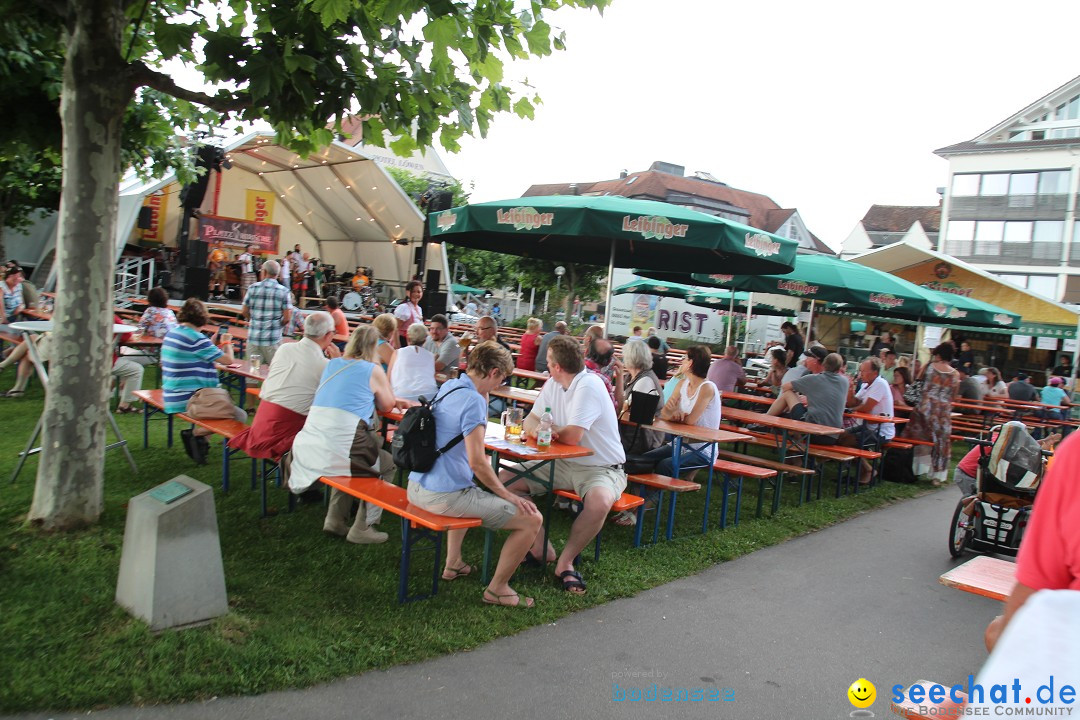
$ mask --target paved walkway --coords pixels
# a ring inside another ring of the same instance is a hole
[[[947,528],[958,494],[949,489],[854,518],[837,526],[766,549],[691,577],[491,643],[477,650],[303,690],[174,706],[112,709],[92,714],[102,719],[229,720],[364,720],[368,718],[495,718],[521,716],[558,720],[622,718],[736,718],[740,720],[849,717],[846,687],[862,676],[877,686],[878,699],[871,709],[877,717],[889,717],[889,688],[924,678],[946,683],[962,682],[983,663],[982,632],[1001,604],[939,585],[937,576],[954,565],[946,549]],[[654,683],[669,687],[733,689],[733,701],[672,704],[613,702],[613,685],[647,687]],[[43,714],[24,717],[72,719],[86,714]]]

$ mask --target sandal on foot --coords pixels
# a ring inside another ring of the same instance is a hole
[[[613,524],[623,527],[634,527],[636,524],[636,513],[626,510],[612,515],[608,520]]]
[[[567,592],[577,595],[584,595],[586,592],[586,585],[580,573],[574,570],[568,570],[558,574],[558,578],[562,585],[562,589]]]
[[[443,572],[441,578],[445,581],[449,582],[471,574],[473,568],[468,564],[464,564],[456,568],[447,567]]]
[[[533,598],[529,597],[524,597],[524,603],[523,605],[521,596],[516,592],[502,595],[494,593],[488,589],[485,588],[482,599],[485,604],[514,608],[530,608],[534,607],[535,602]],[[512,598],[513,602],[507,602],[503,600],[506,598]]]
[[[12,389],[14,390],[10,390],[3,394],[3,397],[12,398],[18,398],[24,396],[24,391],[20,390],[16,390]]]

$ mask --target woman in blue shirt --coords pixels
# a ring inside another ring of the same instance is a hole
[[[491,581],[483,593],[483,603],[512,607],[533,607],[533,598],[521,597],[508,585],[510,578],[535,540],[542,524],[542,517],[532,501],[508,491],[492,468],[485,453],[484,441],[487,427],[487,395],[513,373],[512,354],[491,340],[476,346],[470,354],[466,374],[444,384],[437,395],[433,409],[436,422],[436,439],[439,447],[444,447],[460,435],[463,439],[438,457],[430,471],[409,473],[408,498],[411,503],[431,512],[454,517],[480,517],[484,528],[509,530],[510,534],[503,546]],[[442,578],[449,581],[471,573],[472,569],[461,557],[461,548],[466,530],[452,530],[448,532],[446,563]],[[474,483],[474,474],[491,492],[484,491]]]

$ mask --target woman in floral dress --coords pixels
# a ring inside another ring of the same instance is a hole
[[[934,487],[946,483],[951,453],[951,427],[952,403],[959,384],[959,376],[950,363],[955,352],[951,343],[944,343],[933,349],[931,362],[923,368],[921,400],[913,411],[904,436],[933,442],[933,446],[915,446],[913,470],[916,475],[928,474]]]

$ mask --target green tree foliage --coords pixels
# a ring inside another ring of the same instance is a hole
[[[400,0],[155,0],[0,0],[4,37],[25,36],[0,55],[0,91],[19,90],[20,122],[0,124],[0,146],[59,147],[55,133],[58,106],[62,135],[63,180],[57,258],[59,273],[54,343],[81,350],[54,360],[43,419],[44,435],[30,520],[52,530],[95,523],[101,511],[110,350],[106,331],[112,307],[111,275],[117,210],[116,184],[127,163],[149,174],[174,161],[185,171],[183,151],[170,140],[175,132],[207,120],[209,110],[231,120],[270,123],[281,143],[305,155],[329,144],[347,114],[363,116],[365,141],[379,145],[389,133],[393,151],[404,155],[436,139],[451,152],[465,133],[484,136],[496,114],[507,112],[530,118],[539,99],[530,88],[503,82],[507,60],[545,56],[565,45],[565,37],[544,18],[562,7],[605,7],[610,0],[478,0],[471,2]],[[184,66],[194,77],[180,84],[169,72]],[[192,83],[212,86],[208,92],[192,90]]]

